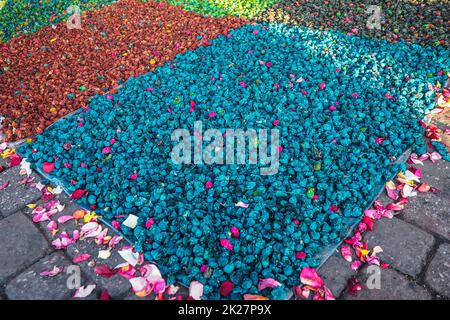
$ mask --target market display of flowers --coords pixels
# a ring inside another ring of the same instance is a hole
[[[158,299],[224,299],[271,299],[308,298],[313,291],[314,300],[335,298],[315,269],[323,262],[324,252],[338,248],[355,271],[366,263],[389,267],[376,256],[383,248],[369,248],[362,237],[380,217],[391,218],[418,192],[437,192],[433,187],[420,182],[422,174],[418,166],[424,161],[450,160],[441,136],[449,133],[429,124],[429,116],[449,108],[450,90],[444,86],[450,74],[448,7],[437,4],[404,2],[394,9],[400,18],[393,23],[394,8],[389,3],[384,25],[399,31],[367,30],[362,20],[366,1],[341,9],[332,1],[311,2],[277,1],[170,1],[158,3],[127,0],[103,6],[111,1],[80,1],[94,10],[83,14],[83,30],[68,30],[63,22],[52,21],[54,13],[33,7],[9,13],[20,27],[28,26],[29,33],[14,37],[13,29],[3,33],[12,39],[1,44],[0,86],[2,130],[8,142],[28,138],[16,152],[2,143],[1,154],[28,176],[34,168],[60,187],[50,188],[25,177],[24,183],[41,189],[45,205],[31,207],[35,223],[46,223],[57,249],[64,249],[76,242],[90,237],[103,247],[99,254],[105,257],[125,237],[133,243],[118,251],[126,262],[116,267],[96,266],[95,273],[108,277],[118,274],[128,279],[137,295],[143,297],[155,293]],[[171,159],[173,130],[188,129],[192,143],[203,143],[202,133],[194,130],[194,121],[202,121],[204,129],[219,129],[225,138],[228,129],[280,130],[279,169],[275,175],[260,175],[260,165],[175,164]],[[417,12],[418,6],[430,8],[433,25],[415,31],[410,28],[404,12]],[[52,220],[63,209],[54,196],[64,190],[85,209]],[[72,234],[60,232],[59,225],[75,220],[81,228]],[[374,200],[382,185],[393,202],[386,205]],[[318,6],[333,9],[332,15],[326,16],[307,14]],[[79,288],[74,297],[88,296],[96,287]],[[108,229],[100,223],[100,218],[122,235],[108,235]],[[396,161],[409,150],[413,151],[407,164]],[[355,280],[349,284],[349,290],[356,293],[362,286]],[[177,293],[180,285],[190,288],[187,297]],[[62,271],[56,267],[42,274],[50,277]],[[91,259],[85,254],[73,260],[80,262]],[[31,12],[39,12],[43,17],[30,19]],[[347,236],[357,222],[353,236]]]

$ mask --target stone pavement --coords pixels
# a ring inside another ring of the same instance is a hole
[[[382,261],[390,264],[390,268],[381,270],[379,289],[367,289],[366,284],[371,274],[366,266],[357,272],[352,270],[349,264],[336,251],[318,271],[336,297],[342,299],[450,299],[450,163],[442,161],[433,164],[427,160],[423,168],[424,174],[422,181],[441,190],[441,194],[427,193],[411,198],[404,211],[391,220],[385,219],[375,222],[374,230],[365,234],[365,241],[369,242],[369,247],[381,246],[384,251],[379,255]],[[70,299],[75,291],[67,287],[70,274],[63,272],[53,277],[45,277],[38,275],[43,271],[51,269],[55,266],[71,267],[73,257],[80,253],[89,253],[94,258],[79,264],[81,272],[81,285],[96,283],[96,292],[86,299],[96,299],[101,291],[107,291],[112,299],[139,299],[132,293],[129,281],[117,275],[110,278],[100,277],[93,272],[93,265],[106,264],[97,257],[99,247],[91,241],[79,241],[69,246],[68,250],[55,250],[50,244],[53,235],[46,229],[46,223],[34,224],[31,219],[31,210],[25,206],[30,203],[40,203],[40,194],[36,188],[28,188],[19,183],[21,179],[17,167],[8,169],[0,174],[0,185],[9,180],[9,186],[0,192],[0,299]],[[359,279],[365,288],[354,296],[346,291],[348,280],[353,277]],[[59,215],[70,215],[78,208],[66,195],[59,195],[60,201],[67,206]],[[115,266],[123,261],[115,250],[107,261],[110,266]],[[71,232],[77,227],[72,220],[64,224],[65,231]]]

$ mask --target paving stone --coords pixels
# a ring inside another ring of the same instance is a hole
[[[2,167],[7,168],[9,167],[9,160],[8,162],[5,158],[4,160],[0,155],[0,166],[4,166]]]
[[[72,275],[66,272],[68,265],[69,267],[72,263],[65,258],[62,252],[57,252],[45,257],[36,263],[12,280],[6,287],[6,294],[9,299],[14,300],[61,300],[71,298],[74,292],[74,289],[69,289],[67,285],[68,276]],[[40,273],[47,270],[52,270],[54,266],[60,267],[64,267],[64,271],[53,277],[41,276]],[[82,279],[81,283],[85,282]]]
[[[342,291],[346,288],[348,279],[351,277],[356,275],[356,271],[352,270],[350,266],[350,263],[343,259],[339,252],[335,251],[318,270],[319,273],[324,280],[326,284],[332,292],[336,297],[340,295]]]
[[[41,196],[41,192],[35,187],[31,188],[20,184],[20,181],[26,177],[19,175],[20,167],[17,166],[6,170],[0,174],[0,186],[9,181],[9,186],[6,188],[0,191],[0,214],[3,218],[10,215],[26,206],[27,204],[32,203],[39,199]],[[40,180],[40,177],[34,173],[31,176],[36,178],[36,182]]]
[[[107,246],[98,246],[93,239],[87,239],[85,240],[80,240],[67,248],[67,254],[72,259],[76,256],[83,253],[87,253],[92,256],[89,260],[79,263],[80,266],[88,278],[95,283],[99,285],[101,289],[106,290],[113,299],[122,297],[131,290],[130,281],[119,275],[115,275],[109,279],[99,275],[94,272],[95,267],[99,265],[107,265],[112,268],[113,268],[125,261],[118,253],[116,248],[112,251],[111,256],[106,260],[98,259],[98,253],[100,249],[105,249]],[[95,263],[94,267],[89,267],[88,263],[93,260]],[[119,247],[123,246],[126,242],[122,242]]]
[[[431,186],[439,189],[440,193],[436,194],[429,192],[424,194],[420,194],[416,197],[412,198],[400,216],[403,220],[414,223],[424,229],[432,231],[450,240],[450,163],[446,161],[439,161],[434,164],[429,161],[425,161],[423,166],[424,176],[421,182],[426,182]]]
[[[421,271],[425,264],[427,255],[434,243],[434,237],[422,230],[406,222],[394,217],[393,219],[383,219],[376,223],[372,232],[365,233],[364,239],[368,241],[369,247],[380,246],[384,251],[378,255],[382,261],[388,263],[398,270],[406,274],[413,276],[417,276]]]
[[[20,212],[12,215],[0,221],[0,259],[1,263],[0,272],[0,283],[17,272],[28,267],[51,251],[50,247],[47,241],[37,228]]]
[[[438,249],[433,259],[430,264],[428,269],[426,273],[426,281],[430,286],[432,288],[440,294],[450,298],[450,244],[442,244]]]
[[[375,272],[371,271],[367,272],[367,268],[363,268],[359,274],[358,278],[363,286],[363,290],[357,292],[356,296],[350,294],[346,292],[343,297],[344,300],[430,300],[432,297],[430,293],[423,287],[414,282],[408,280],[407,277],[392,269],[381,269],[380,277],[380,289],[368,289],[366,284],[370,276],[374,276]]]

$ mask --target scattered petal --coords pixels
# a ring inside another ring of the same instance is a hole
[[[203,295],[203,284],[197,281],[193,281],[190,283],[189,290],[189,296],[193,298],[195,300],[201,300],[201,299]]]
[[[77,289],[73,297],[74,298],[84,298],[88,296],[95,290],[96,286],[97,285],[92,284],[91,285],[83,286]]]
[[[40,275],[43,276],[53,277],[57,275],[63,271],[64,269],[64,267],[60,267],[54,266],[52,270],[46,271],[41,272]]]
[[[128,227],[132,229],[134,229],[137,225],[138,221],[138,217],[136,215],[130,214],[129,214],[127,218],[122,224],[123,225]]]
[[[309,286],[314,289],[317,289],[322,287],[324,283],[322,279],[318,274],[315,269],[307,267],[303,268],[300,275],[300,279],[302,283]]]
[[[281,283],[277,281],[272,278],[268,278],[264,279],[260,279],[259,282],[258,286],[258,290],[263,290],[266,288],[273,288],[277,287],[282,284]]]
[[[347,261],[350,262],[352,262],[352,255],[350,247],[343,245],[342,244],[340,252],[341,252],[342,257]]]

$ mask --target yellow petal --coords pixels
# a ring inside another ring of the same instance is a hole
[[[360,252],[363,256],[366,256],[369,252],[369,250],[365,249],[361,249]]]

